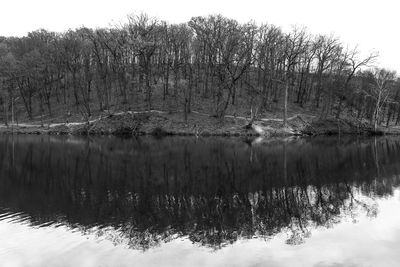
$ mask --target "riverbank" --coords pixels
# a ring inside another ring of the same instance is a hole
[[[332,135],[347,134],[370,135],[400,134],[400,127],[390,127],[386,128],[380,127],[375,131],[365,122],[361,122],[349,119],[344,119],[326,118],[322,119],[311,115],[298,114],[289,118],[287,127],[283,127],[283,123],[281,119],[272,119],[262,118],[249,125],[249,119],[244,117],[226,116],[222,120],[203,113],[195,112],[189,114],[185,122],[181,113],[170,113],[159,111],[152,111],[150,112],[123,112],[105,115],[95,119],[84,122],[42,124],[34,123],[25,123],[6,127],[4,124],[0,128],[0,133],[31,134],[52,134],[59,135],[63,134],[74,135],[154,135],[158,136],[167,135],[217,136],[262,136],[271,137],[301,135]]]

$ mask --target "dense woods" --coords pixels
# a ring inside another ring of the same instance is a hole
[[[286,125],[288,108],[295,105],[324,117],[332,116],[339,118],[346,116],[369,121],[373,126],[398,124],[400,120],[399,90],[400,82],[394,72],[373,66],[377,55],[373,53],[363,58],[357,49],[346,47],[335,36],[313,35],[301,28],[294,28],[289,32],[284,32],[280,27],[268,24],[258,25],[252,22],[243,24],[220,15],[192,18],[188,23],[172,24],[142,15],[129,15],[127,21],[113,27],[96,29],[82,28],[61,33],[38,30],[30,33],[25,37],[0,37],[0,100],[2,107],[1,113],[5,123],[15,120],[14,116],[32,120],[55,118],[67,119],[70,114],[78,114],[86,120],[99,112],[111,110],[116,111],[161,109],[172,112],[182,112],[184,120],[195,109],[222,119],[226,114],[247,116],[252,121],[262,116],[266,112],[279,112]]]

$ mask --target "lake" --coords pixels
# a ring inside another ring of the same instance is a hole
[[[399,266],[400,260],[400,138],[392,137],[323,137],[262,140],[263,139],[171,137],[160,139],[149,137],[130,139],[111,137],[25,136],[4,136],[0,137],[0,266],[263,266]]]

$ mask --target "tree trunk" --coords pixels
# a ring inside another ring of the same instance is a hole
[[[285,82],[284,95],[284,104],[283,121],[283,126],[286,127],[287,125],[287,106],[288,98],[289,82],[289,77],[287,73],[286,76]]]

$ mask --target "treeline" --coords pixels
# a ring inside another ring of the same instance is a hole
[[[0,37],[0,66],[1,102],[4,108],[4,115],[6,123],[16,100],[23,104],[28,118],[33,119],[35,114],[53,116],[54,106],[65,106],[65,112],[79,112],[88,118],[95,112],[118,108],[134,110],[145,107],[150,110],[154,107],[154,101],[171,101],[175,102],[174,111],[182,110],[185,118],[191,111],[194,103],[206,103],[210,113],[222,119],[230,107],[238,106],[249,111],[252,121],[274,107],[281,107],[286,125],[288,103],[315,110],[322,116],[341,116],[345,114],[360,119],[369,119],[373,125],[400,123],[399,89],[400,83],[394,72],[377,68],[365,70],[377,58],[375,53],[363,58],[357,49],[348,49],[334,36],[312,35],[304,29],[294,28],[289,32],[284,32],[278,27],[268,24],[259,26],[252,22],[244,24],[222,16],[194,17],[187,23],[171,24],[142,15],[129,15],[127,22],[110,28],[94,29],[82,28],[61,33],[40,30],[29,33],[27,37]]]

